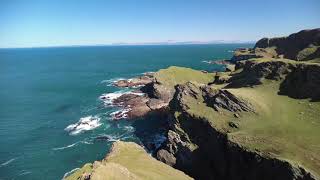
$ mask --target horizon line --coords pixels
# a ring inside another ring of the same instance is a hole
[[[233,40],[227,41],[229,40],[219,40],[215,41],[209,41],[205,42],[197,41],[190,41],[172,42],[168,41],[162,42],[152,42],[132,43],[125,43],[119,42],[119,43],[99,44],[86,44],[62,45],[58,45],[38,46],[20,46],[4,47],[0,47],[0,49],[22,49],[41,48],[50,48],[69,47],[88,47],[107,46],[148,46],[167,45],[192,45],[221,44],[253,44],[257,41],[247,41]]]

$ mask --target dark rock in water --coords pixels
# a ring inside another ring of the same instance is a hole
[[[108,141],[110,140],[110,137],[108,136],[99,136],[95,138],[95,140]]]
[[[136,99],[141,96],[136,94],[130,93],[127,94],[124,94],[114,100],[113,101],[114,104],[118,105],[122,105],[127,106],[125,105],[133,103],[132,101],[138,100]]]
[[[149,74],[135,78],[126,80],[120,80],[114,83],[115,86],[120,87],[133,87],[142,86],[152,82],[153,80],[153,75]]]

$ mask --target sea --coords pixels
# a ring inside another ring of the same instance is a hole
[[[89,162],[103,159],[108,152],[113,142],[119,140],[136,142],[143,145],[147,141],[153,141],[161,143],[165,138],[158,128],[159,120],[144,118],[133,120],[113,120],[112,115],[121,110],[110,103],[112,99],[124,93],[127,93],[135,89],[113,87],[112,83],[120,79],[126,79],[141,75],[146,72],[154,72],[170,66],[180,66],[209,71],[220,71],[224,68],[220,65],[209,64],[205,61],[232,58],[233,50],[240,47],[252,47],[253,44],[208,44],[206,45],[174,45],[120,46],[61,47],[0,49],[0,180],[26,179],[31,180],[57,180],[61,179],[70,172]],[[102,100],[100,96],[108,96],[108,100]]]

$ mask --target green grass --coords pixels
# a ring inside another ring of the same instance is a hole
[[[263,84],[257,86],[244,88],[228,89],[233,94],[251,103],[255,108],[256,113],[242,112],[239,118],[233,117],[234,113],[227,111],[218,112],[206,105],[201,95],[197,99],[187,95],[183,97],[183,103],[190,108],[186,111],[194,117],[204,118],[210,122],[211,126],[223,133],[227,133],[229,140],[239,144],[243,147],[250,149],[254,151],[259,151],[266,155],[286,160],[300,165],[312,171],[317,176],[319,176],[320,164],[320,102],[312,102],[308,99],[294,99],[287,96],[278,95],[279,86],[281,82],[277,81],[265,80]],[[239,128],[232,128],[227,124],[232,121],[239,125]]]
[[[300,61],[308,60],[308,57],[317,51],[318,48],[320,48],[320,46],[312,46],[308,47],[300,51],[297,55],[297,60]]]
[[[92,172],[91,178],[92,180],[105,179],[117,179],[121,180],[126,179],[151,179],[160,180],[164,179],[173,180],[180,180],[193,179],[188,176],[182,172],[175,169],[157,160],[152,157],[140,146],[134,143],[130,142],[123,142],[119,141],[114,143],[111,151],[106,158],[106,159],[101,162],[95,162]],[[86,170],[82,168],[67,178],[69,180],[74,180],[81,176],[81,173]]]
[[[255,149],[267,154],[301,164],[319,175],[320,163],[320,102],[309,102],[309,99],[300,100],[278,95],[279,83],[273,82],[265,82],[264,84],[253,88],[232,89],[231,92],[239,96],[247,99],[256,106],[257,114],[243,114],[238,120],[240,123],[240,127],[238,131],[229,134],[230,139],[251,149]]]
[[[308,62],[315,63],[320,63],[320,58],[317,58],[313,59],[308,61]]]
[[[208,83],[213,81],[214,79],[215,73],[206,73],[188,68],[172,66],[166,69],[162,69],[157,72],[156,72],[154,76],[157,81],[164,85],[169,87],[173,87],[178,84],[183,84],[189,81],[194,82],[205,84],[209,84]]]

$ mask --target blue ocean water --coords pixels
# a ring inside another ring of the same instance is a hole
[[[207,64],[201,61],[214,59],[231,58],[232,50],[239,47],[251,47],[253,44],[216,44],[214,45],[186,45],[158,46],[115,46],[81,47],[40,48],[12,49],[0,49],[0,179],[28,179],[32,180],[43,179],[61,179],[65,173],[83,165],[84,163],[102,159],[108,151],[112,142],[119,139],[127,141],[141,142],[141,132],[152,131],[156,120],[143,119],[134,121],[112,121],[110,114],[118,109],[114,107],[106,107],[99,98],[102,94],[128,90],[114,87],[110,85],[112,81],[121,78],[128,78],[140,75],[144,72],[155,71],[173,65],[189,67],[211,71],[221,70],[221,67]],[[97,120],[97,128],[72,134],[64,129],[81,120],[87,120],[91,118]],[[97,136],[107,136],[109,140],[96,140]]]

